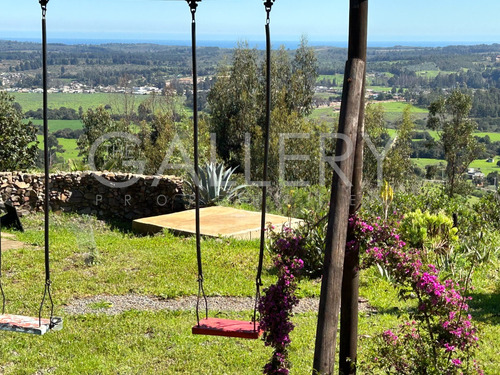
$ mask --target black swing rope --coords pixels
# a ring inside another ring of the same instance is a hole
[[[1,232],[2,228],[1,219],[0,221],[0,291],[2,295],[2,315],[6,313],[5,312],[6,299],[2,283],[2,251],[1,238],[2,240]]]
[[[201,298],[203,298],[205,307],[205,318],[208,318],[208,303],[204,288],[204,281],[202,263],[201,247],[200,214],[199,174],[198,134],[198,118],[197,83],[198,76],[197,75],[196,35],[196,11],[199,0],[186,0],[190,8],[192,19],[192,25],[191,29],[192,39],[192,63],[193,95],[193,127],[194,151],[195,205],[196,247],[198,270],[198,292],[196,308],[196,313],[198,326],[200,325],[199,308]]]
[[[260,298],[260,288],[263,286],[261,278],[262,274],[265,243],[266,219],[267,188],[268,184],[268,170],[269,148],[269,139],[271,116],[271,48],[270,25],[270,14],[275,0],[268,0],[264,2],[265,9],[267,14],[265,27],[266,35],[266,113],[264,133],[265,134],[264,157],[264,167],[263,172],[262,195],[261,222],[259,260],[256,279],[256,293],[253,319],[254,325],[254,330],[256,330],[257,320],[257,311]]]
[[[260,289],[263,284],[261,279],[262,275],[265,244],[266,218],[267,189],[269,149],[269,137],[271,117],[271,49],[270,26],[270,13],[275,0],[266,0],[264,3],[267,15],[265,28],[266,32],[266,117],[264,130],[265,134],[263,179],[262,190],[262,207],[260,242],[259,257],[256,280],[256,293],[253,317],[254,331],[257,331],[257,316],[258,304],[260,297]],[[193,80],[193,112],[194,134],[195,204],[196,238],[196,246],[198,269],[198,292],[196,308],[196,312],[198,327],[200,324],[199,309],[201,297],[204,299],[205,307],[205,315],[208,319],[208,304],[203,284],[204,280],[202,267],[200,223],[199,184],[199,171],[198,167],[199,163],[198,146],[198,118],[197,95],[197,69],[196,46],[196,21],[195,16],[196,10],[199,0],[186,0],[190,7],[192,16],[192,58]]]
[[[47,43],[46,20],[47,4],[50,0],[39,0],[42,12],[42,53],[43,67],[42,71],[43,79],[43,123],[44,145],[44,184],[45,189],[44,210],[44,226],[45,272],[45,284],[43,296],[39,310],[39,324],[41,327],[42,313],[46,298],[50,300],[50,329],[57,323],[53,315],[54,305],[51,293],[50,264],[49,241],[49,215],[50,185],[49,166],[50,162],[49,157],[48,132],[48,116],[47,79]]]

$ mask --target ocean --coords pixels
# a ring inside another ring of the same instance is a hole
[[[49,38],[48,43],[58,43],[70,45],[76,45],[80,44],[95,45],[115,43],[122,44],[148,43],[152,44],[176,46],[190,46],[190,40],[143,39],[95,39],[73,38]],[[467,45],[492,44],[493,42],[485,41],[396,41],[369,41],[367,46],[372,48],[383,47],[406,46],[407,47],[443,47],[453,45]],[[228,48],[233,48],[237,46],[238,41],[230,40],[197,40],[198,46]],[[311,40],[307,42],[309,46],[327,46],[343,48],[347,48],[347,41],[317,41]],[[272,41],[275,48],[282,45],[288,49],[296,49],[299,44],[299,41]],[[265,40],[252,40],[247,42],[251,48],[265,49]],[[40,38],[0,38],[0,40],[13,40],[23,42],[33,42],[40,43]]]

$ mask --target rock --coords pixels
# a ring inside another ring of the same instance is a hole
[[[27,183],[20,181],[16,182],[15,181],[14,186],[15,186],[20,189],[27,189],[30,185]]]

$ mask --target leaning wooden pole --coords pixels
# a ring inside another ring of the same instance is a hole
[[[345,375],[356,375],[357,366],[358,320],[359,276],[359,249],[355,247],[345,254],[342,288],[340,324],[340,332],[339,373]],[[368,0],[350,0],[349,44],[348,59],[358,58],[366,62],[368,11]],[[363,159],[364,141],[363,137],[364,129],[364,92],[365,74],[363,80],[363,93],[361,97],[353,173],[350,215],[354,216],[360,208],[362,200]],[[352,229],[347,235],[347,242],[354,240]]]
[[[325,250],[324,269],[322,281],[318,318],[313,369],[313,374],[332,374],[334,370],[335,351],[341,294],[341,290],[349,211],[351,192],[354,158],[354,148],[356,144],[359,115],[365,69],[365,62],[359,59],[352,59],[347,61],[344,77],[343,94],[338,133],[339,133],[335,151],[335,161],[340,172],[333,175],[328,226]]]

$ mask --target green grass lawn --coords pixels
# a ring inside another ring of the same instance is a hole
[[[177,237],[167,232],[156,236],[137,237],[95,220],[73,215],[52,215],[51,220],[51,263],[54,301],[56,305],[56,315],[64,318],[64,330],[38,337],[1,331],[0,358],[1,374],[213,374],[259,374],[272,352],[259,340],[233,339],[191,335],[190,330],[197,320],[193,311],[166,311],[148,312],[132,310],[113,317],[103,314],[67,315],[62,308],[74,299],[97,295],[117,295],[134,294],[174,298],[197,294],[195,240],[189,237]],[[3,253],[4,288],[7,295],[9,313],[36,315],[43,291],[43,251],[39,250],[43,243],[43,215],[31,215],[22,219],[26,232],[16,234],[17,238],[38,248],[28,247]],[[202,243],[207,295],[253,296],[259,242],[221,239],[204,239]],[[368,299],[377,312],[361,312],[359,324],[359,359],[361,363],[372,360],[367,354],[372,344],[370,337],[398,324],[398,316],[405,313],[407,305],[399,301],[395,289],[374,270],[362,271],[360,295]],[[476,302],[472,302],[472,314],[480,324],[482,338],[479,357],[489,374],[500,373],[500,364],[497,360],[499,350],[500,320],[497,309],[500,302],[497,264],[474,273]],[[292,334],[290,357],[293,364],[291,374],[311,374],[317,313],[303,313],[292,318],[296,328]],[[318,280],[305,280],[300,283],[299,296],[319,296],[320,286]],[[87,266],[84,261],[88,248],[81,244],[94,242],[98,252],[97,265]],[[275,278],[269,258],[266,253],[263,277],[264,286],[269,285]],[[251,311],[239,313],[220,313],[222,317],[244,319],[251,315]]]

